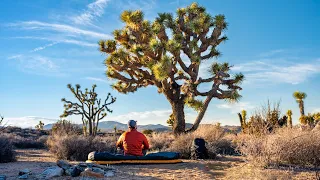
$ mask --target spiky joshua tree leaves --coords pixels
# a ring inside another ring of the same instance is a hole
[[[64,103],[64,109],[65,107],[64,113],[60,116],[61,118],[66,117],[72,115],[81,115],[82,119],[84,135],[87,135],[88,130],[90,136],[95,136],[98,130],[99,121],[107,116],[107,112],[113,113],[112,111],[108,106],[112,104],[117,100],[109,92],[106,99],[102,102],[95,90],[97,86],[93,85],[91,91],[86,88],[84,92],[80,89],[82,87],[78,84],[74,87],[69,83],[67,86],[75,97],[78,102],[73,102],[69,101],[64,98],[62,100]]]
[[[152,22],[144,19],[144,14],[140,11],[124,11],[121,16],[121,20],[126,24],[122,29],[113,31],[114,39],[105,41],[101,40],[99,43],[101,52],[105,53],[109,56],[105,61],[107,68],[106,75],[110,78],[118,80],[112,87],[122,93],[135,92],[138,88],[145,87],[152,85],[157,87],[159,93],[163,93],[171,105],[174,118],[173,130],[175,134],[193,131],[197,129],[203,117],[212,98],[234,100],[238,100],[240,96],[238,91],[241,90],[240,84],[244,78],[243,74],[238,74],[231,76],[229,71],[231,67],[228,63],[221,63],[213,62],[209,69],[210,76],[206,77],[200,77],[199,72],[200,66],[204,61],[208,61],[219,56],[220,52],[217,49],[218,45],[228,39],[222,34],[227,27],[224,15],[217,15],[213,17],[206,12],[205,8],[200,6],[196,3],[192,3],[189,7],[178,9],[175,18],[172,14],[166,13],[159,13],[157,18]],[[186,131],[185,126],[185,117],[184,110],[185,104],[195,109],[198,113],[192,128]],[[207,91],[201,91],[198,86],[206,84],[211,88]]]

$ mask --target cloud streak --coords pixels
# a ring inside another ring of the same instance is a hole
[[[93,77],[86,77],[85,79],[93,81],[103,82],[104,83],[111,84],[112,82],[105,79]]]
[[[109,39],[112,37],[111,36],[106,34],[100,33],[93,31],[85,30],[71,26],[63,24],[59,24],[49,23],[37,21],[22,21],[24,22],[12,23],[7,25],[11,27],[16,27],[28,30],[49,30],[57,32],[66,33],[67,35],[71,35],[88,36],[94,38],[105,39]]]
[[[52,38],[45,37],[29,36],[19,36],[17,37],[11,37],[14,39],[32,39],[36,40],[53,41],[57,41],[59,43],[72,44],[80,46],[93,47],[98,47],[98,44],[96,43],[92,43],[85,41],[71,39],[67,39],[62,37],[58,37]]]
[[[53,42],[55,43],[51,43],[40,47],[35,48],[29,52],[35,52],[48,48],[46,47],[50,47],[54,45],[60,43],[58,42]]]
[[[256,61],[252,62],[238,65],[232,68],[233,71],[239,71],[244,73],[246,78],[246,82],[250,83],[259,82],[283,83],[292,84],[299,84],[305,82],[309,78],[314,76],[320,73],[320,62],[315,61],[308,63],[290,63],[278,64],[269,62]]]
[[[88,5],[86,10],[81,14],[77,16],[71,17],[71,20],[76,24],[87,25],[91,25],[93,20],[97,17],[101,17],[104,13],[104,9],[107,4],[110,1],[108,0],[96,0],[95,2],[91,3]]]

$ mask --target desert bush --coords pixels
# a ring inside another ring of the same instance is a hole
[[[242,132],[252,134],[265,135],[263,134],[269,133],[275,130],[280,127],[284,127],[287,126],[288,117],[285,115],[281,116],[280,101],[272,103],[268,100],[267,103],[256,109],[256,110],[250,117],[248,122],[246,122],[246,111],[242,111],[242,114],[238,113],[242,129]]]
[[[15,148],[22,149],[32,148],[33,149],[41,149],[46,148],[46,141],[47,137],[46,135],[38,137],[27,137],[29,138],[22,137],[19,135],[14,134],[10,133],[5,133],[1,135],[4,136],[12,143],[12,144]]]
[[[153,132],[153,130],[147,129],[146,129],[141,132],[146,135],[151,135]]]
[[[39,139],[25,138],[20,138],[18,139],[14,139],[12,143],[14,146],[15,147],[19,149],[30,149],[28,148],[37,149],[41,149],[46,148],[46,142],[40,141]]]
[[[115,143],[113,138],[90,137],[81,136],[77,135],[66,135],[60,136],[57,135],[49,137],[47,142],[49,149],[57,158],[70,160],[81,161],[87,160],[87,157],[90,152],[95,151],[102,151],[115,152]]]
[[[13,146],[9,138],[5,136],[1,135],[0,136],[0,163],[3,163],[15,161],[15,153],[13,149]]]
[[[70,121],[64,120],[58,120],[52,127],[51,134],[53,135],[57,135],[61,136],[66,135],[73,135],[78,134],[78,135],[82,134],[82,130],[83,131],[79,125],[75,124]]]
[[[265,166],[266,165],[274,164],[279,165],[283,164],[290,165],[296,165],[304,167],[320,167],[320,131],[301,131],[297,129],[286,128],[282,128],[271,134],[268,134],[264,136],[256,136],[245,134],[240,135],[238,139],[238,147],[240,152],[248,157],[248,159],[254,162],[259,163]]]
[[[153,151],[164,151],[169,148],[170,144],[173,142],[174,138],[175,138],[173,134],[168,132],[158,132],[160,133],[153,132],[151,135],[147,136],[150,146],[150,150]]]
[[[191,155],[191,149],[192,143],[195,138],[202,138],[207,142],[206,146],[208,150],[209,156],[209,158],[215,158],[217,153],[230,152],[235,152],[235,150],[236,146],[232,143],[232,139],[230,138],[226,138],[224,129],[219,125],[221,124],[216,124],[214,125],[201,125],[195,132],[187,134],[183,134],[179,136],[175,137],[175,138],[169,147],[168,150],[172,151],[179,152],[181,156],[181,158],[184,158],[189,159]]]

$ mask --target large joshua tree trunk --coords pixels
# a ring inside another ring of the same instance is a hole
[[[178,100],[177,102],[173,102],[171,103],[173,115],[175,120],[174,119],[173,130],[174,134],[180,134],[185,132],[185,119],[184,108],[184,104],[183,100]]]

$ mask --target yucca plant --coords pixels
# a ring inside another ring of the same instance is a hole
[[[293,93],[293,96],[296,100],[299,105],[299,108],[301,116],[304,116],[305,115],[304,108],[304,100],[307,96],[307,94],[303,92],[297,91]]]
[[[292,111],[290,110],[288,110],[287,113],[288,120],[287,125],[288,127],[292,128]]]
[[[212,62],[211,66],[207,67],[208,71],[208,77],[200,77],[199,73],[200,67],[204,61],[211,61],[221,55],[217,47],[228,39],[223,33],[227,28],[227,23],[224,15],[217,15],[213,17],[207,13],[205,8],[193,2],[191,5],[185,8],[179,8],[175,16],[169,13],[159,13],[157,18],[152,22],[144,19],[144,15],[142,11],[124,11],[121,15],[121,20],[126,24],[123,28],[113,32],[114,38],[110,40],[101,40],[99,43],[100,47],[100,51],[108,55],[105,61],[107,69],[106,76],[118,81],[112,87],[122,93],[134,92],[143,87],[152,86],[156,86],[159,93],[163,94],[171,105],[174,119],[173,126],[173,132],[176,134],[195,131],[203,118],[209,104],[213,98],[228,100],[233,101],[238,101],[241,96],[239,92],[241,89],[240,85],[244,78],[241,73],[233,75],[229,74],[232,66],[227,63]],[[185,116],[184,109],[186,105],[195,109],[198,114],[191,129],[185,130]],[[199,87],[208,84],[211,88],[207,91],[203,91]]]

